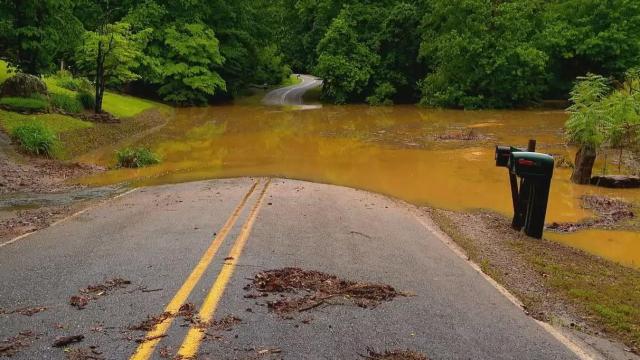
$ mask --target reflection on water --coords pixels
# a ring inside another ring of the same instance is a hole
[[[301,111],[269,107],[229,105],[205,108],[177,109],[176,116],[162,131],[142,141],[161,155],[164,162],[160,165],[140,170],[122,169],[83,179],[86,184],[101,185],[131,180],[135,185],[150,185],[212,178],[246,176],[275,176],[348,186],[390,195],[418,205],[424,204],[456,210],[485,207],[507,215],[512,213],[506,169],[494,167],[493,152],[496,143],[525,147],[528,139],[537,138],[539,151],[570,156],[573,150],[565,146],[562,137],[562,127],[567,115],[560,111],[476,111],[431,110],[410,106],[379,107],[357,106],[329,106]],[[610,190],[570,184],[568,169],[557,169],[553,180],[547,221],[577,221],[592,215],[580,207],[577,197],[587,193],[622,197],[640,203],[640,190]],[[612,252],[598,250],[600,232],[579,232],[576,237],[594,244],[589,251],[618,259]],[[436,141],[438,135],[470,132],[478,136],[480,140],[466,141]],[[114,163],[112,150],[83,159],[107,165]],[[638,247],[620,251],[634,254],[636,260],[640,259]],[[640,242],[638,233],[629,232],[628,236]],[[625,248],[627,243],[620,242],[618,247]]]

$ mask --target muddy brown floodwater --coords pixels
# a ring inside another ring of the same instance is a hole
[[[426,205],[455,210],[490,209],[509,216],[512,212],[506,169],[494,167],[494,145],[501,144],[525,147],[529,138],[538,139],[538,151],[572,157],[575,150],[566,146],[562,136],[562,127],[567,117],[564,112],[555,110],[479,111],[434,110],[410,106],[374,107],[353,105],[345,106],[327,106],[302,110],[274,107],[229,105],[204,108],[178,109],[172,121],[160,131],[140,141],[136,145],[148,145],[164,159],[160,165],[143,169],[119,169],[83,178],[81,183],[93,185],[105,185],[127,181],[135,185],[153,185],[205,179],[247,176],[274,176],[347,186],[389,195],[417,205]],[[547,222],[574,222],[594,215],[581,207],[579,197],[586,194],[620,197],[636,204],[640,204],[640,189],[615,190],[575,185],[569,182],[570,169],[556,169],[552,185]],[[549,237],[631,266],[640,267],[640,233],[632,231],[585,230],[570,234],[553,234]],[[78,160],[113,166],[114,147],[109,147]]]

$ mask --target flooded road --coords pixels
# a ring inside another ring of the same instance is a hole
[[[204,108],[177,109],[174,119],[162,130],[135,144],[149,146],[161,156],[163,161],[160,165],[143,169],[118,169],[80,180],[86,184],[100,186],[127,181],[135,185],[152,185],[215,178],[247,176],[273,176],[348,186],[393,196],[417,205],[427,205],[454,210],[489,209],[507,215],[512,213],[510,196],[506,169],[494,167],[494,145],[501,144],[525,147],[528,139],[538,139],[538,151],[572,157],[574,150],[565,146],[562,137],[562,128],[567,116],[564,112],[539,110],[513,111],[465,111],[425,109],[413,106],[373,107],[353,105],[300,110],[273,107],[228,105]],[[579,197],[584,194],[595,194],[619,197],[640,204],[640,190],[613,190],[570,184],[570,169],[556,169],[552,185],[547,222],[568,222],[581,220],[594,215],[580,206]],[[627,231],[590,230],[568,235],[553,234],[554,239],[626,264],[640,267],[640,233]],[[107,148],[78,160],[95,162],[101,165],[114,165],[114,148]]]

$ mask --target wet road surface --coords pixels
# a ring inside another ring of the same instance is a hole
[[[322,85],[322,80],[310,75],[299,75],[302,81],[298,84],[273,90],[267,94],[263,100],[264,105],[304,105],[303,97],[306,92],[314,88],[316,88]]]
[[[142,188],[0,248],[0,341],[22,335],[24,346],[12,357],[16,359],[64,359],[65,349],[51,347],[56,337],[83,334],[85,338],[67,350],[82,349],[104,359],[158,359],[179,356],[217,359],[273,358],[296,359],[358,359],[370,348],[378,350],[411,349],[435,359],[571,359],[577,356],[506,298],[479,273],[435,235],[418,209],[382,196],[348,188],[289,180],[240,178]],[[329,304],[284,316],[271,312],[266,302],[283,298],[278,296],[251,298],[245,288],[259,271],[291,267],[327,272],[348,280],[386,284],[408,294],[372,307],[364,308],[349,303]],[[166,311],[175,315],[184,303],[193,303],[200,320],[218,320],[234,316],[240,319],[227,327],[204,328],[182,316],[167,316],[144,332],[130,328]],[[86,288],[92,284],[107,284],[116,277],[132,283],[96,291]],[[72,295],[90,297],[82,310],[68,304]],[[46,307],[44,311],[28,316],[9,312],[26,307]]]

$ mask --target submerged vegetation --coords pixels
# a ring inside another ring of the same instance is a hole
[[[126,148],[116,152],[116,155],[118,167],[131,168],[138,168],[156,164],[160,162],[159,156],[146,148]]]

